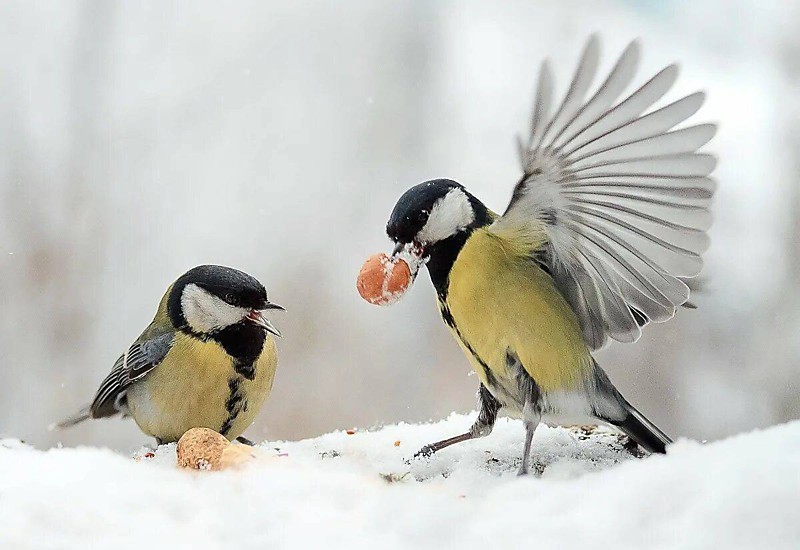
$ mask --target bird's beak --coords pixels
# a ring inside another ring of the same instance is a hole
[[[271,309],[275,309],[284,310],[284,308],[275,304],[269,304],[262,310],[252,310],[246,315],[245,319],[250,322],[265,329],[267,331],[281,338],[281,333],[269,320],[264,317],[264,311]]]
[[[392,254],[393,257],[405,257],[403,258],[411,257],[416,259],[419,261],[423,261],[427,259],[427,255],[423,245],[416,242],[411,242],[407,243],[397,243]]]
[[[415,242],[410,242],[408,243],[397,243],[392,254],[392,258],[399,258],[404,260],[409,266],[411,272],[412,278],[415,278],[419,268],[427,262],[428,257],[422,245]]]

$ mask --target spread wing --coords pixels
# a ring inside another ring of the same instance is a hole
[[[695,113],[704,102],[704,94],[698,92],[651,111],[652,106],[670,89],[677,77],[677,66],[669,65],[621,100],[621,95],[634,79],[639,57],[639,43],[631,42],[607,77],[592,95],[586,97],[598,67],[599,43],[594,35],[587,44],[575,75],[562,103],[552,112],[552,77],[546,61],[541,68],[529,140],[519,145],[524,174],[504,215],[490,228],[497,233],[511,233],[527,242],[534,257],[548,268],[556,284],[579,318],[585,341],[593,350],[602,346],[609,337],[620,342],[634,342],[641,334],[640,326],[649,321],[660,322],[671,318],[689,296],[689,288],[678,278],[698,275],[702,266],[701,255],[709,244],[706,232],[711,223],[709,206],[716,184],[709,176],[717,163],[714,157],[697,151],[715,135],[716,127],[710,123],[673,129]]]
[[[91,417],[98,418],[114,415],[125,411],[123,400],[127,390],[132,383],[142,378],[161,363],[172,345],[174,334],[172,331],[138,341],[131,346],[115,363],[110,373],[101,384],[90,407]]]

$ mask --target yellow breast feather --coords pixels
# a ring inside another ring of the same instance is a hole
[[[143,431],[164,441],[175,441],[188,429],[194,427],[207,427],[218,431],[225,430],[229,440],[238,437],[252,422],[271,390],[277,363],[277,359],[274,340],[270,337],[266,339],[263,350],[256,363],[255,379],[249,380],[235,373],[232,359],[219,344],[210,340],[204,341],[179,332],[165,359],[139,383],[131,387],[129,402],[132,416]]]
[[[493,378],[510,381],[514,376],[507,367],[507,354],[512,353],[518,357],[527,372],[544,392],[576,388],[582,383],[591,367],[591,358],[582,337],[577,318],[548,275],[530,259],[531,239],[536,236],[530,232],[496,234],[485,228],[475,231],[462,248],[449,274],[447,305],[463,341],[462,346],[483,383],[488,383],[483,367],[473,355],[473,351],[490,370]]]

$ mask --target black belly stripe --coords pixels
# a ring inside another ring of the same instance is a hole
[[[444,302],[440,302],[440,311],[443,319],[446,324],[453,329],[459,339],[479,364],[481,366],[488,384],[488,385],[493,387],[497,386],[496,379],[485,361],[479,356],[470,343],[465,340],[460,332],[450,311],[448,306]]]
[[[247,401],[242,391],[241,385],[242,379],[239,375],[234,375],[229,379],[228,384],[230,393],[225,405],[228,416],[220,428],[219,432],[223,435],[227,435],[239,414],[247,409]]]
[[[249,362],[243,363],[237,360],[234,365],[234,370],[240,375],[249,380],[253,380],[255,377],[255,365],[253,362]]]

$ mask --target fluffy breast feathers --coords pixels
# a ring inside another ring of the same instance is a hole
[[[256,377],[251,381],[235,373],[231,357],[214,340],[203,341],[181,332],[162,363],[139,383],[130,388],[128,399],[131,414],[144,432],[166,441],[176,440],[190,427],[207,427],[219,431],[232,415],[227,437],[234,438],[241,434],[252,422],[271,390],[277,364],[277,355],[273,337],[268,337],[256,364]]]
[[[511,230],[500,235],[484,228],[475,231],[463,247],[450,272],[446,303],[455,324],[454,331],[477,373],[486,385],[488,375],[498,379],[509,379],[515,375],[507,368],[508,353],[514,354],[543,392],[577,388],[589,373],[592,363],[577,318],[548,275],[535,264],[530,257],[532,231],[517,235]],[[490,373],[481,372],[489,368]]]

